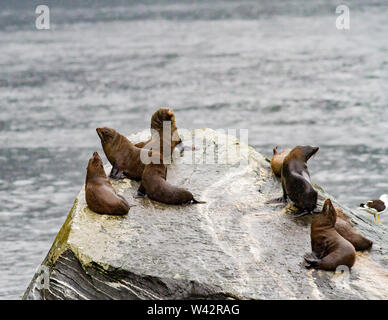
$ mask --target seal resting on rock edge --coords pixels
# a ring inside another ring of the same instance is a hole
[[[270,162],[271,167],[275,176],[280,177],[281,177],[281,171],[284,159],[288,155],[291,150],[292,149],[285,149],[278,153],[277,150],[277,145],[273,150],[273,156]]]
[[[159,157],[160,159],[159,163],[152,162],[146,165],[143,172],[141,184],[136,195],[139,197],[145,197],[146,195],[152,200],[168,204],[178,205],[194,203],[206,203],[201,201],[197,201],[194,197],[191,192],[183,188],[176,187],[170,184],[166,181],[167,173],[167,166],[163,163],[161,154],[156,152],[149,151],[149,155],[154,159]]]
[[[141,179],[145,165],[141,160],[140,154],[142,149],[135,146],[125,137],[112,128],[104,127],[96,129],[97,133],[100,138],[103,149],[106,156],[112,166],[112,169],[110,173],[110,178],[117,180],[127,177],[134,180],[139,181]]]
[[[354,265],[356,257],[355,248],[349,241],[344,238],[335,230],[335,226],[337,217],[337,213],[330,199],[326,199],[322,211],[313,220],[311,226],[311,238],[312,254],[307,254],[304,258],[307,263],[307,268],[313,268],[331,271],[335,271],[338,266],[343,265],[347,266],[350,269]]]
[[[148,141],[140,142],[134,145],[139,148],[145,148],[150,149],[164,155],[163,152],[164,144],[170,151],[169,157],[171,156],[176,146],[183,142],[179,136],[174,113],[171,109],[164,108],[160,108],[152,115],[151,122],[151,137]],[[163,124],[165,121],[170,122],[171,126],[167,126],[166,128],[170,128],[172,132],[164,132]],[[163,136],[166,135],[166,137]]]
[[[93,211],[100,214],[117,215],[122,215],[127,214],[130,209],[130,206],[124,197],[117,195],[105,173],[103,166],[102,160],[98,153],[94,152],[88,163],[85,187],[85,197],[88,207]]]
[[[354,247],[356,251],[360,251],[367,250],[371,248],[373,244],[373,242],[362,235],[361,232],[356,229],[351,221],[351,218],[346,215],[340,208],[335,207],[336,213],[337,213],[337,217],[335,225],[335,229],[340,235],[351,243]]]

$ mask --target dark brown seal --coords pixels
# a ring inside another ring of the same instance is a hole
[[[105,173],[101,158],[97,152],[94,152],[93,156],[90,158],[87,169],[85,189],[85,196],[88,207],[93,211],[100,214],[117,215],[122,215],[127,214],[130,209],[128,202],[121,195],[117,195]]]
[[[305,146],[298,146],[293,149],[290,152],[284,159],[281,172],[281,180],[283,192],[283,197],[277,200],[286,202],[288,197],[301,212],[296,216],[301,216],[312,212],[316,209],[317,203],[318,193],[313,187],[310,180],[310,175],[306,163],[319,149],[319,147]]]
[[[281,171],[284,159],[288,155],[291,150],[292,149],[286,149],[278,153],[277,150],[277,145],[273,150],[273,156],[270,162],[271,167],[276,177],[281,177]]]
[[[151,137],[148,141],[142,142],[135,144],[136,147],[141,148],[147,148],[164,155],[164,158],[168,158],[171,157],[175,147],[182,142],[182,141],[178,133],[178,129],[176,124],[175,115],[171,109],[164,108],[160,108],[152,115],[151,122]],[[163,154],[164,147],[167,147],[167,151],[171,153]],[[164,130],[164,125],[166,130]]]
[[[313,268],[331,271],[335,271],[338,266],[342,265],[346,266],[350,269],[354,265],[356,257],[355,249],[352,244],[338,233],[335,228],[337,213],[330,199],[326,199],[322,211],[313,219],[311,227],[311,238],[312,254],[306,255],[304,260],[308,263],[307,268]]]
[[[119,179],[126,177],[137,181],[141,180],[142,175],[145,165],[141,159],[141,153],[142,149],[135,146],[125,137],[113,129],[111,128],[105,127],[96,129],[98,136],[100,137],[102,146],[106,156],[113,167],[110,174],[110,178]]]
[[[372,247],[373,243],[372,241],[364,237],[359,230],[356,229],[353,224],[350,217],[345,214],[340,208],[335,207],[336,213],[337,213],[337,217],[335,225],[335,229],[340,235],[351,243],[352,243],[356,251],[368,250]]]
[[[147,195],[151,199],[162,203],[178,205],[184,204],[195,203],[204,203],[204,202],[196,200],[190,191],[186,190],[187,189],[177,187],[170,184],[166,181],[167,171],[167,166],[161,161],[157,165],[152,162],[146,166],[143,172],[141,184],[138,191],[138,196],[143,196]],[[159,154],[153,152],[152,158],[159,156],[161,160],[162,156]]]

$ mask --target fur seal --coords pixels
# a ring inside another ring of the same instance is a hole
[[[147,195],[151,199],[162,203],[178,205],[184,204],[195,203],[206,203],[201,201],[197,201],[194,197],[191,192],[185,189],[174,186],[170,184],[166,181],[167,171],[167,167],[161,160],[160,163],[156,164],[152,162],[145,166],[142,177],[142,181],[138,191],[138,195],[139,197]],[[153,158],[159,156],[162,160],[162,154],[153,153]],[[153,151],[149,151],[150,153]]]
[[[102,146],[106,156],[113,167],[110,174],[110,178],[115,179],[120,179],[126,177],[137,181],[141,180],[142,175],[145,165],[141,160],[140,154],[142,149],[135,146],[125,137],[113,129],[106,127],[96,129],[98,136],[100,137]]]
[[[131,207],[123,196],[116,194],[116,193],[106,175],[103,166],[102,160],[98,153],[94,152],[88,163],[85,187],[85,196],[88,207],[93,211],[100,214],[117,215],[122,215],[127,214]]]
[[[351,243],[340,235],[335,229],[337,213],[330,199],[326,199],[321,213],[320,213],[313,219],[311,227],[311,238],[312,254],[306,255],[305,260],[308,264],[306,267],[326,270],[334,272],[339,265],[345,265],[350,268],[354,265],[356,257],[355,249]]]
[[[144,148],[151,149],[164,155],[163,152],[163,146],[167,147],[171,153],[166,156],[171,156],[176,146],[183,142],[179,136],[174,113],[171,109],[164,108],[160,108],[152,115],[151,122],[151,137],[148,141],[140,142],[134,145],[139,148]],[[167,126],[166,128],[168,132],[164,132],[164,128],[163,125],[165,121],[170,122],[171,126]]]
[[[281,177],[281,171],[284,159],[288,155],[291,150],[292,149],[286,149],[282,151],[279,154],[277,151],[277,145],[273,150],[273,156],[270,162],[271,167],[276,177]]]
[[[289,152],[289,153],[284,159],[281,172],[281,179],[283,194],[281,198],[273,200],[277,201],[287,202],[287,197],[293,202],[295,206],[299,208],[301,211],[296,217],[311,213],[316,209],[317,203],[318,193],[313,187],[310,180],[310,175],[306,163],[319,149],[319,147],[305,146],[297,146]]]
[[[340,208],[335,207],[336,213],[337,213],[337,217],[335,225],[335,229],[340,235],[351,243],[354,247],[356,251],[368,250],[373,246],[373,242],[362,235],[361,232],[356,229],[353,224],[350,217],[345,214]]]

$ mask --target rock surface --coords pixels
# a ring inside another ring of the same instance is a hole
[[[347,208],[335,203],[351,216],[359,230],[375,243],[370,252],[358,253],[355,265],[350,273],[336,274],[332,272],[308,270],[303,267],[303,255],[310,251],[310,229],[311,217],[292,218],[292,205],[269,205],[264,202],[281,195],[280,181],[272,174],[269,163],[256,151],[231,136],[226,136],[209,129],[199,129],[189,132],[181,132],[184,138],[185,145],[195,145],[198,150],[186,151],[169,166],[167,179],[170,183],[190,189],[195,197],[208,203],[185,206],[169,206],[146,199],[134,199],[139,183],[127,179],[112,183],[117,192],[127,198],[130,203],[135,205],[125,217],[100,216],[87,208],[82,189],[41,267],[46,270],[49,281],[45,280],[46,288],[41,286],[41,273],[35,274],[24,295],[24,299],[217,299],[388,299],[388,238],[386,229],[358,216]],[[149,132],[143,132],[129,137],[133,143],[147,139]],[[324,197],[332,197],[316,186]],[[241,151],[235,155],[236,146]]]

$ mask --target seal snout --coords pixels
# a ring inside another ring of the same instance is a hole
[[[101,140],[103,139],[102,129],[100,128],[96,128],[96,131]]]
[[[96,150],[93,154],[92,158],[91,159],[93,164],[97,165],[98,164],[102,163],[102,160],[100,156]]]
[[[309,158],[310,158],[316,155],[316,153],[319,151],[319,147],[312,147],[312,150],[310,156],[309,154]]]

